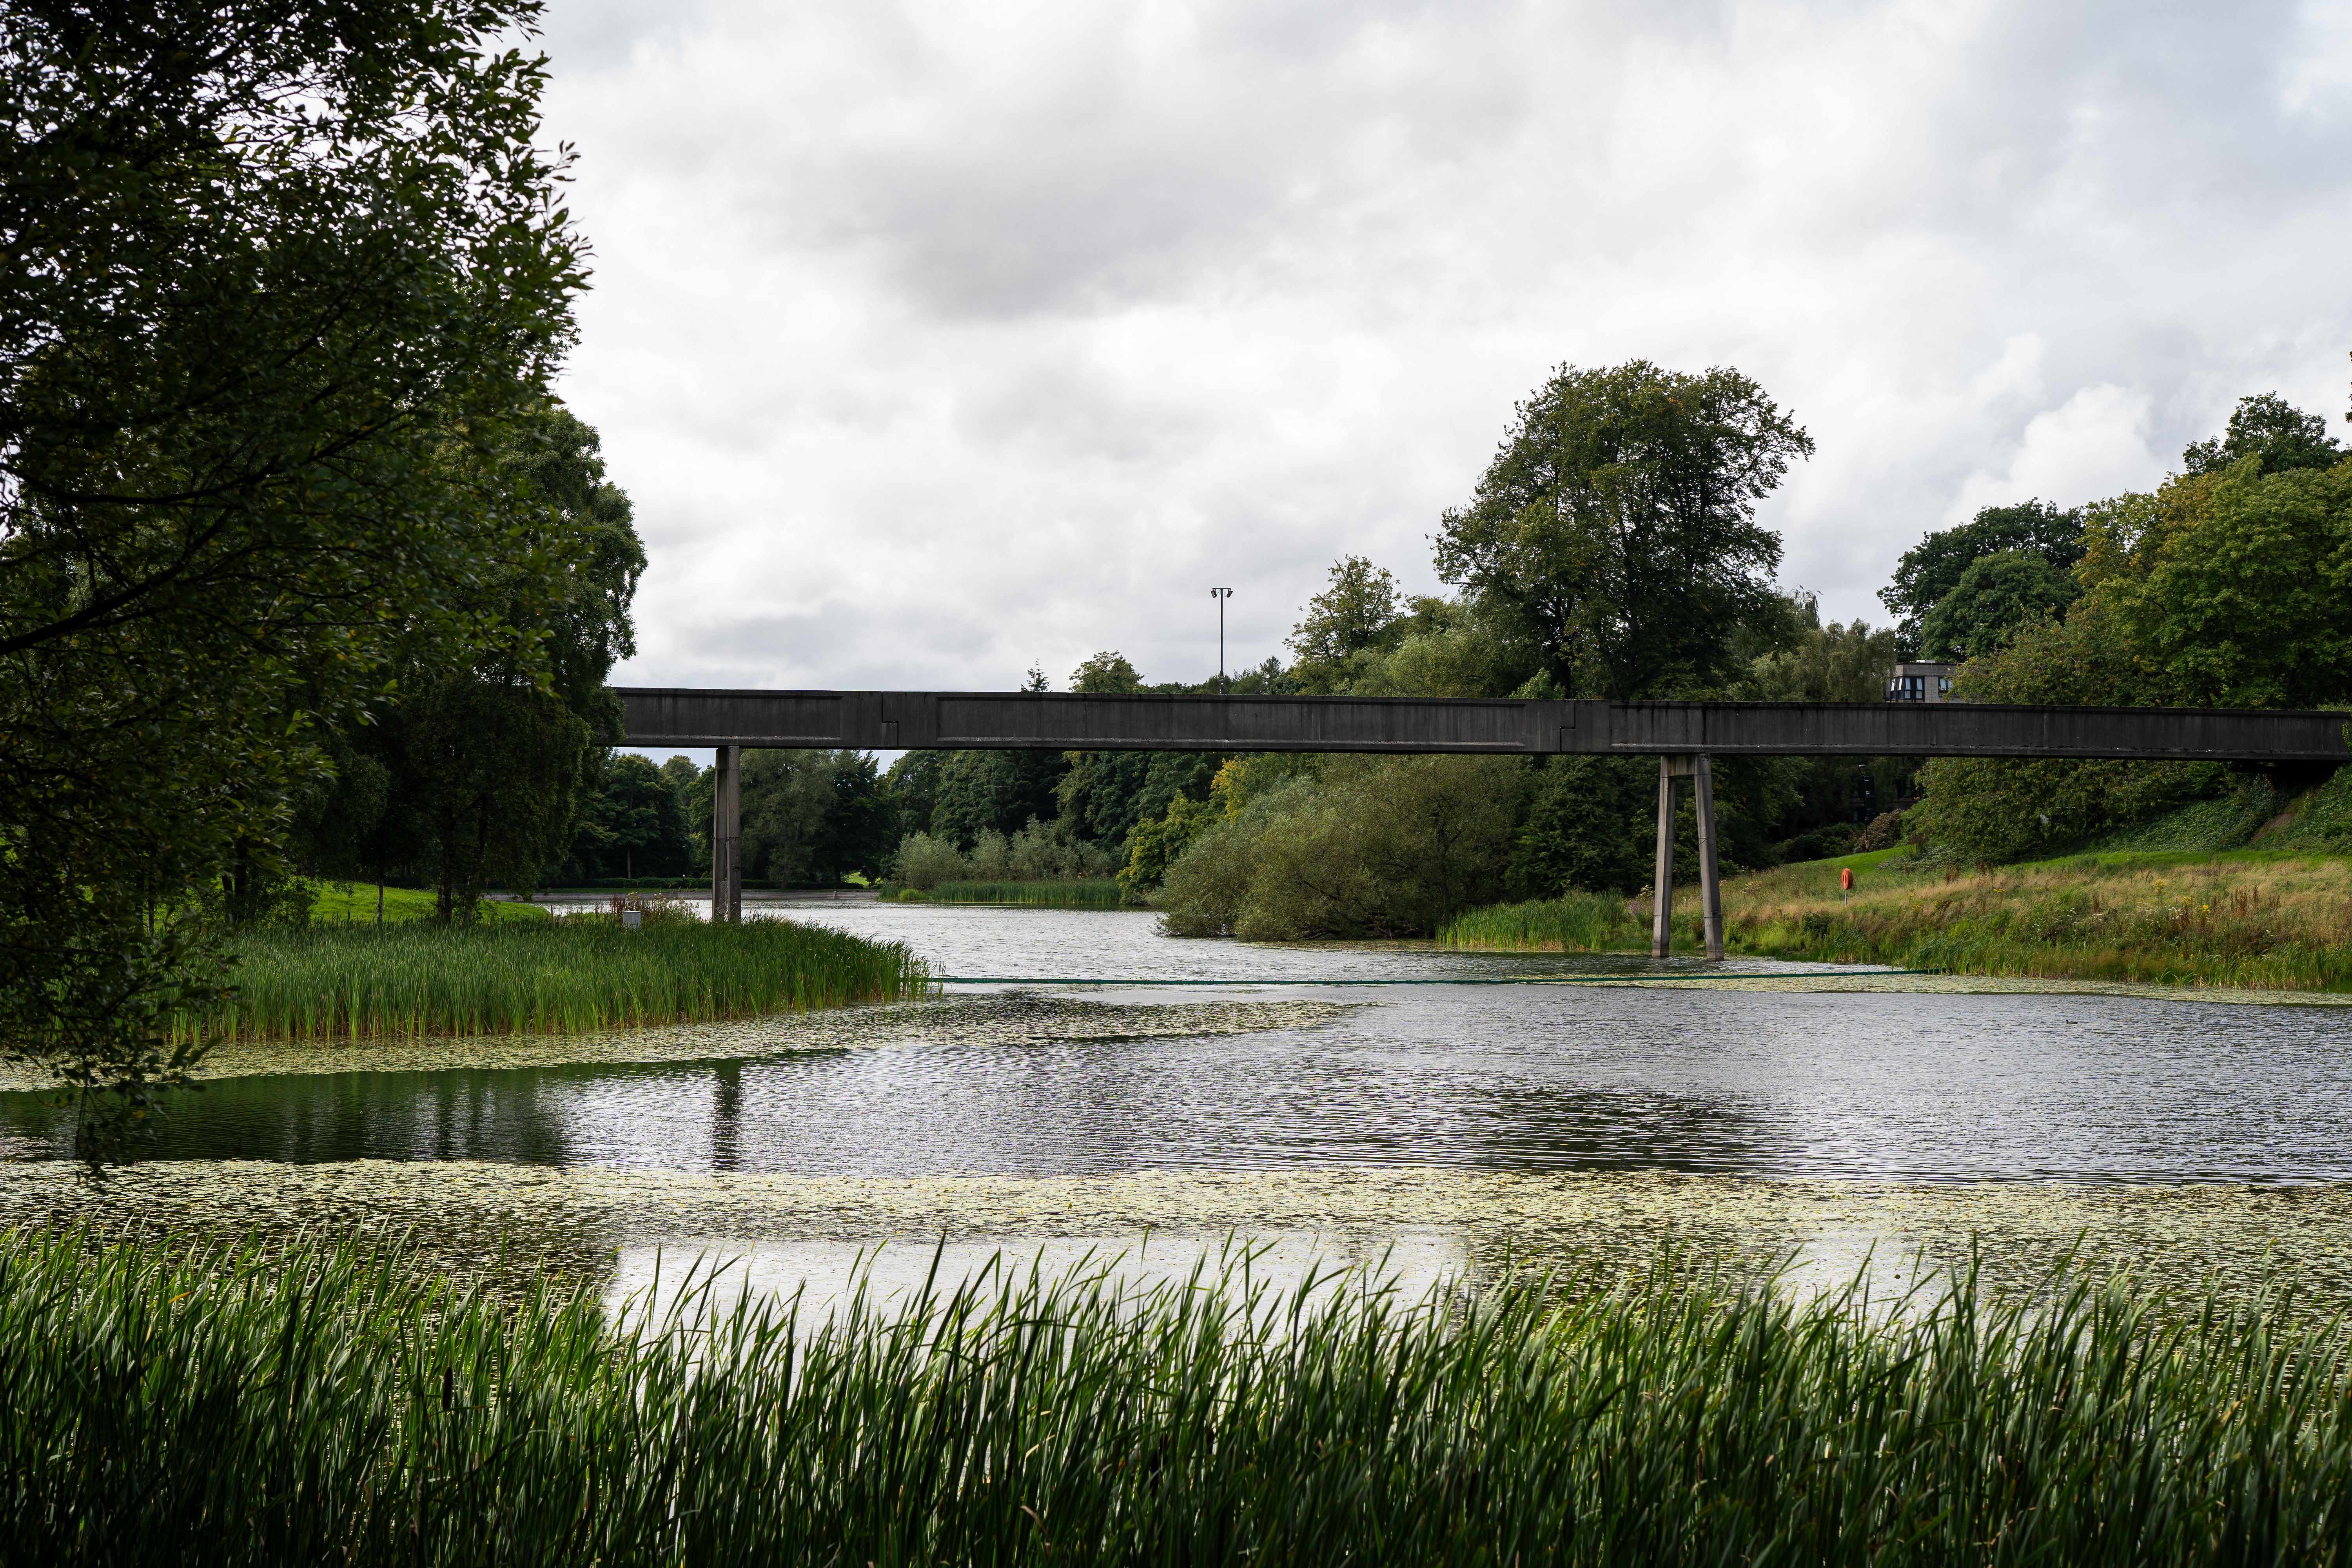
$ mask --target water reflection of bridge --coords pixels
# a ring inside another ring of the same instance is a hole
[[[1712,755],[1890,755],[2239,761],[2282,766],[2347,761],[2347,714],[2314,711],[2017,706],[1966,703],[1766,703],[1025,693],[853,692],[622,689],[630,742],[716,747],[712,919],[740,920],[739,752],[747,746],[797,749],[1315,752],[1505,754],[1656,754],[1661,761],[1653,946],[1663,954],[1670,919],[1676,779],[1693,780],[1707,953],[1723,953],[1710,762]]]

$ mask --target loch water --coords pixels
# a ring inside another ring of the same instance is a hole
[[[2352,1180],[2352,1009],[2042,992],[2010,994],[1623,987],[1577,982],[1630,973],[1819,972],[1825,966],[1465,953],[1410,943],[1297,947],[1170,939],[1149,913],[843,902],[780,912],[913,945],[944,976],[956,1029],[870,1046],[836,1034],[812,1048],[784,1031],[733,1058],[687,1062],[264,1076],[219,1079],[180,1100],[150,1158],[292,1162],[482,1160],[550,1165],[823,1175],[1094,1174],[1162,1170],[1404,1165],[1530,1171],[1636,1169],[1890,1181],[2309,1184]],[[0,1094],[0,1158],[50,1160],[63,1152],[63,1117],[47,1096]],[[1192,1035],[1169,1032],[1171,1005],[1317,1004],[1279,1026]],[[1154,1028],[1130,1037],[1097,1016],[1081,1038],[1038,1033],[1038,999],[1088,1013],[1150,1012]]]

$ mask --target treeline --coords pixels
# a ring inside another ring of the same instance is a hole
[[[1391,573],[1360,556],[1339,560],[1288,639],[1289,662],[1269,660],[1234,689],[1319,694],[1879,702],[1898,660],[1956,663],[1958,696],[2020,702],[2327,706],[2352,694],[2352,477],[2321,420],[2267,395],[2243,399],[2225,432],[2186,450],[2181,472],[2155,492],[2066,509],[2036,499],[1980,510],[1968,524],[1930,532],[1903,556],[1883,599],[1890,624],[1822,622],[1812,595],[1775,584],[1781,543],[1753,512],[1811,442],[1751,381],[1728,369],[1688,376],[1640,362],[1598,371],[1563,367],[1524,405],[1469,501],[1442,516],[1435,560],[1450,595],[1405,596]],[[1117,873],[1131,893],[1163,907],[1171,931],[1281,938],[1427,933],[1476,903],[1642,889],[1651,875],[1657,771],[1651,758],[1498,758],[991,752],[909,753],[878,783],[900,846],[887,870],[921,885],[963,874],[975,857],[1028,876]],[[1716,765],[1721,864],[1733,872],[1920,839],[1968,863],[2005,859],[2084,837],[2232,787],[2227,764],[1726,758]],[[1106,651],[1071,673],[1073,691],[1187,691],[1204,686],[1147,685],[1127,658]],[[1683,805],[1679,867],[1695,875],[1695,823]]]

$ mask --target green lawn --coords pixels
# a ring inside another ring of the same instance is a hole
[[[377,889],[372,884],[324,882],[318,884],[318,899],[312,909],[312,919],[321,922],[373,922],[377,917]],[[383,918],[386,923],[437,920],[436,896],[431,891],[389,887],[383,890]],[[477,906],[478,918],[484,921],[530,921],[550,919],[548,910],[534,906],[505,900],[482,900]]]

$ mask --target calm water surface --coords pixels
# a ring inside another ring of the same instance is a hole
[[[2042,994],[2005,996],[1652,991],[1533,984],[1342,986],[1338,981],[1503,979],[1657,968],[1645,963],[1362,948],[1287,949],[1160,938],[1149,914],[845,904],[793,913],[913,944],[943,973],[1011,980],[1206,978],[1226,986],[1088,990],[1097,1003],[1308,999],[1353,1005],[1337,1022],[1242,1035],[1014,1044],[921,1043],[686,1065],[269,1077],[217,1081],[177,1108],[157,1155],[300,1161],[458,1159],[814,1174],[1094,1173],[1172,1167],[1434,1164],[1514,1169],[1656,1167],[1699,1172],[1905,1179],[2303,1183],[2352,1179],[2352,1011]],[[0,1150],[18,1158],[58,1152],[58,1114],[35,1095],[0,1095]]]

